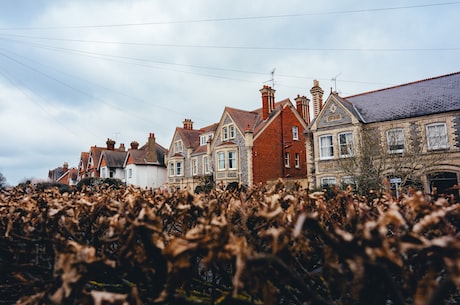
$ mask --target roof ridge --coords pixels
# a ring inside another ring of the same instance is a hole
[[[456,72],[455,72],[443,75],[432,77],[427,78],[419,80],[401,84],[393,86],[365,92],[345,97],[342,99],[346,99],[364,95],[383,91],[402,87],[412,85],[429,81],[446,77],[452,76],[458,74],[460,74],[460,71]]]

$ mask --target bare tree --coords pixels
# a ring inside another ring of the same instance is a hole
[[[433,151],[428,151],[422,146],[427,140],[410,131],[415,127],[406,132],[401,128],[388,128],[384,131],[377,127],[363,129],[359,137],[358,143],[349,143],[351,152],[346,158],[338,158],[337,163],[338,169],[350,177],[356,188],[357,192],[363,194],[373,190],[379,192],[387,188],[390,184],[390,180],[397,182],[396,186],[404,188],[410,186],[420,189],[422,185],[421,177],[426,174],[428,169],[445,161],[447,157],[447,153],[443,150]]]

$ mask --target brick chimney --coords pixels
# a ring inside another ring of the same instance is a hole
[[[130,143],[131,149],[133,149],[137,150],[139,146],[139,143],[137,141],[133,141]]]
[[[193,121],[190,119],[184,119],[183,124],[183,128],[187,130],[192,130],[193,128]]]
[[[63,165],[63,173],[66,173],[68,169],[68,162],[64,162]]]
[[[153,162],[151,163],[158,162],[158,159],[156,151],[156,143],[154,133],[150,133],[149,136],[147,144],[147,153],[146,158],[147,162]]]
[[[307,124],[310,124],[310,111],[309,104],[310,100],[307,97],[298,95],[297,96],[295,100],[296,102],[296,107],[297,111],[301,116]]]
[[[258,90],[261,92],[262,96],[262,112],[263,120],[266,120],[271,112],[274,110],[275,99],[274,95],[276,90],[272,89],[270,86],[264,85],[262,89]]]
[[[323,105],[322,104],[322,99],[324,92],[319,85],[318,79],[313,81],[313,86],[310,90],[311,95],[312,93],[313,103],[313,107],[314,117],[318,117],[317,116],[321,110]]]
[[[115,143],[117,143],[113,140],[108,138],[106,142],[107,148],[109,150],[114,150],[115,147]]]

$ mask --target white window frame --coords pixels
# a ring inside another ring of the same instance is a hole
[[[175,175],[178,176],[183,176],[183,165],[182,161],[177,161],[175,165]]]
[[[174,177],[175,175],[175,163],[173,162],[169,162],[169,173],[170,177]]]
[[[209,160],[208,156],[203,156],[203,174],[208,174],[210,173],[209,166]]]
[[[200,138],[200,146],[203,146],[207,144],[207,135],[201,135]]]
[[[446,123],[434,123],[432,124],[426,125],[426,130],[427,146],[428,150],[435,150],[444,149],[448,148],[448,144],[447,131]],[[432,134],[436,131],[432,129],[439,129],[436,134]]]
[[[326,185],[336,185],[337,183],[337,181],[335,177],[324,177],[322,178],[321,179],[321,185],[322,187]],[[324,183],[327,181],[328,181],[328,183]]]
[[[290,167],[290,156],[289,152],[285,152],[284,160],[285,162],[285,167],[288,168]]]
[[[226,169],[225,155],[225,152],[223,151],[221,151],[217,153],[217,168],[220,172],[221,171]]]
[[[197,158],[192,158],[191,163],[191,172],[192,176],[196,176],[198,173],[198,162]]]
[[[295,153],[295,168],[300,168],[300,155],[299,153]]]
[[[128,171],[128,178],[132,178],[132,168],[129,168]]]
[[[177,140],[176,142],[175,140],[174,147],[174,151],[175,153],[179,153],[183,151],[183,147],[182,140]]]
[[[229,131],[229,139],[235,139],[236,135],[236,130],[234,125],[232,124],[231,123],[228,127]]]
[[[339,156],[343,158],[353,156],[354,152],[354,145],[353,132],[343,132],[338,134],[338,138]],[[346,153],[343,153],[343,149],[345,149]],[[345,139],[345,143],[342,142],[343,139]]]
[[[329,134],[330,135],[323,135],[318,137],[319,143],[320,160],[326,160],[333,159],[334,157],[333,136]],[[326,146],[326,145],[323,146],[322,140],[327,138],[330,139],[330,144]],[[326,150],[330,152],[326,154],[325,155]]]
[[[237,162],[236,151],[228,151],[227,155],[228,157],[227,162],[228,160],[228,169],[231,170],[236,170],[237,168]]]
[[[401,128],[395,128],[393,129],[387,130],[386,134],[387,138],[388,152],[391,153],[403,153],[405,149],[405,139],[404,130]]]
[[[296,126],[292,126],[292,132],[293,140],[299,140],[299,138],[298,127]]]
[[[223,141],[227,141],[229,139],[228,130],[228,126],[223,126],[222,129],[222,139]]]

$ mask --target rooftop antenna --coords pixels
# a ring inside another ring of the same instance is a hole
[[[337,88],[336,83],[338,76],[339,76],[343,73],[341,72],[331,79],[333,82],[334,80],[334,92],[337,92]]]
[[[276,68],[272,68],[274,69],[270,72],[271,76],[271,79],[268,80],[263,83],[267,83],[269,82],[271,83],[271,87],[273,88],[275,87],[275,83],[274,76]]]

